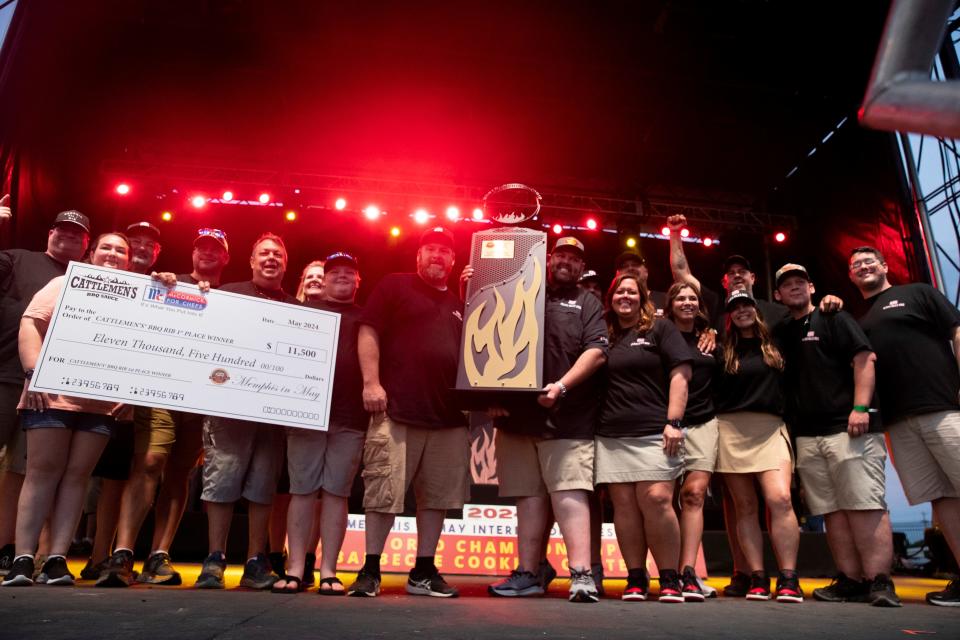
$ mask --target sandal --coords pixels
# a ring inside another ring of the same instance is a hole
[[[301,592],[303,589],[301,579],[294,576],[288,575],[280,579],[286,583],[279,587],[275,583],[271,588],[271,593],[284,594],[295,594]]]
[[[331,596],[341,596],[345,595],[345,591],[343,587],[343,584],[339,578],[334,576],[332,577],[323,578],[319,581],[318,592],[320,595]],[[333,588],[333,585],[341,585],[339,590]]]

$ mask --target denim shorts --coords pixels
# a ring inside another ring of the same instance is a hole
[[[22,430],[27,430],[43,428],[56,428],[95,433],[109,437],[112,433],[115,423],[114,417],[107,415],[70,411],[59,409],[47,409],[42,411],[28,410],[21,410],[20,413]]]

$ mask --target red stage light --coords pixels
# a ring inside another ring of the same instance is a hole
[[[426,209],[420,208],[415,211],[413,215],[414,221],[418,224],[426,224],[431,216]]]
[[[592,218],[588,218],[586,222],[586,227],[590,230],[596,230],[598,226],[598,224],[596,220]]]
[[[670,234],[670,228],[666,226],[663,226],[660,231],[661,235],[665,236],[669,236]]]
[[[484,218],[484,214],[483,210],[479,208],[475,208],[472,213],[472,216],[475,221],[482,221]]]
[[[711,247],[713,244],[713,240],[708,237],[703,239],[703,245],[706,247]]]
[[[380,209],[375,205],[372,204],[367,206],[364,210],[364,214],[367,219],[372,220],[376,220],[381,214]]]
[[[207,201],[206,197],[201,195],[197,195],[191,198],[191,203],[195,208],[202,208],[206,205]]]
[[[458,207],[454,206],[449,206],[446,211],[446,217],[451,221],[458,221],[460,217],[460,211]]]
[[[234,194],[231,190],[227,190],[223,192],[221,200],[225,202],[229,202],[234,200]]]
[[[130,185],[126,183],[119,183],[115,188],[116,193],[120,195],[126,195],[130,193],[131,189]]]
[[[552,225],[552,229],[555,234],[560,234],[563,232],[563,228],[559,223]]]
[[[167,222],[171,221],[173,217],[171,212],[167,211],[164,211],[161,216],[162,220],[166,221]]]
[[[785,242],[785,241],[787,237],[785,233],[783,232],[777,232],[774,236],[774,238],[776,242],[781,243]]]
[[[680,232],[681,237],[685,238],[689,237],[690,233],[689,229],[685,228],[682,228]]]
[[[286,212],[285,216],[287,221],[292,221],[296,220],[297,216],[296,212],[292,210]]]
[[[347,205],[347,201],[343,198],[341,197],[336,200],[334,205],[337,210],[341,210],[345,209]]]
[[[267,204],[270,202],[271,198],[269,194],[267,193],[261,193],[258,198],[258,199],[261,204]]]
[[[399,236],[401,231],[399,227],[392,227],[390,231],[390,235],[393,237],[397,237]]]

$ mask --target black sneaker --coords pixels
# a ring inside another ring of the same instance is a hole
[[[683,603],[685,599],[682,589],[681,580],[679,574],[674,570],[661,570],[659,580],[659,590],[658,601],[664,603]]]
[[[647,601],[649,590],[649,579],[645,570],[642,578],[634,580],[628,576],[626,586],[620,598],[625,601]]]
[[[771,597],[769,577],[761,570],[750,575],[750,586],[746,593],[745,597],[747,600],[766,601]]]
[[[12,567],[15,555],[15,545],[11,542],[0,549],[0,576],[6,576]]]
[[[269,560],[264,554],[260,553],[246,562],[240,584],[241,587],[259,590],[264,590],[269,589],[279,580],[279,576],[273,571]]]
[[[681,578],[681,589],[684,601],[691,602],[703,602],[707,598],[706,594],[701,587],[694,568],[690,566],[683,567]]]
[[[109,588],[125,588],[130,586],[134,583],[135,579],[133,572],[133,553],[125,549],[114,551],[109,560],[107,566],[96,581],[95,586]]]
[[[591,572],[593,576],[595,585],[597,589],[598,595],[601,598],[605,596],[605,591],[603,583],[605,577],[602,563],[591,564]]]
[[[842,572],[836,575],[828,586],[814,589],[812,593],[814,598],[817,600],[828,602],[864,602],[869,591],[870,582],[863,582],[854,580],[848,577]]]
[[[864,585],[868,590],[868,594],[866,600],[871,606],[890,607],[901,607],[902,603],[895,591],[894,582],[885,574],[879,574],[871,581],[865,580]]]
[[[960,607],[960,578],[955,578],[948,584],[944,590],[937,592],[928,593],[925,600],[930,604],[938,606],[955,607]]]
[[[49,585],[59,585],[67,586],[75,584],[75,578],[69,570],[66,559],[62,556],[55,556],[47,559],[42,566],[41,570],[36,582]]]
[[[379,575],[375,576],[372,574],[361,569],[356,578],[347,591],[347,596],[360,597],[376,597],[379,593],[381,580]]]
[[[203,563],[201,572],[196,581],[194,587],[200,589],[224,589],[224,575],[227,564],[224,554],[219,551],[215,551],[207,556]]]
[[[746,596],[751,587],[751,578],[748,574],[738,571],[734,571],[730,583],[723,588],[723,595],[726,597],[736,597],[738,598]]]
[[[35,571],[34,558],[28,555],[22,555],[15,558],[9,571],[2,583],[0,585],[5,586],[30,586],[34,584],[33,576]]]
[[[101,574],[108,566],[110,558],[108,557],[95,564],[90,557],[80,573],[80,578],[83,580],[97,580]]]
[[[421,595],[445,598],[453,598],[458,597],[459,593],[457,589],[449,585],[435,568],[432,573],[424,576],[418,577],[411,570],[406,586],[406,592],[412,595]]]
[[[303,576],[302,584],[304,588],[315,585],[316,555],[313,553],[307,553],[305,557],[304,575]]]
[[[537,573],[541,585],[545,594],[547,592],[550,584],[558,575],[555,569],[548,560],[545,559],[540,562]]]
[[[168,586],[176,586],[182,583],[181,575],[173,567],[169,554],[165,552],[156,552],[151,555],[144,564],[143,569],[137,577],[137,582],[141,583]]]
[[[804,594],[800,584],[798,574],[794,571],[780,571],[776,585],[776,593],[775,597],[778,602],[797,603],[802,603],[804,599]]]

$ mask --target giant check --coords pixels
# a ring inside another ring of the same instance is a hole
[[[30,390],[142,405],[319,430],[327,429],[340,321],[339,314],[216,290],[202,296],[194,285],[179,283],[171,290],[147,276],[71,262],[30,385]]]

